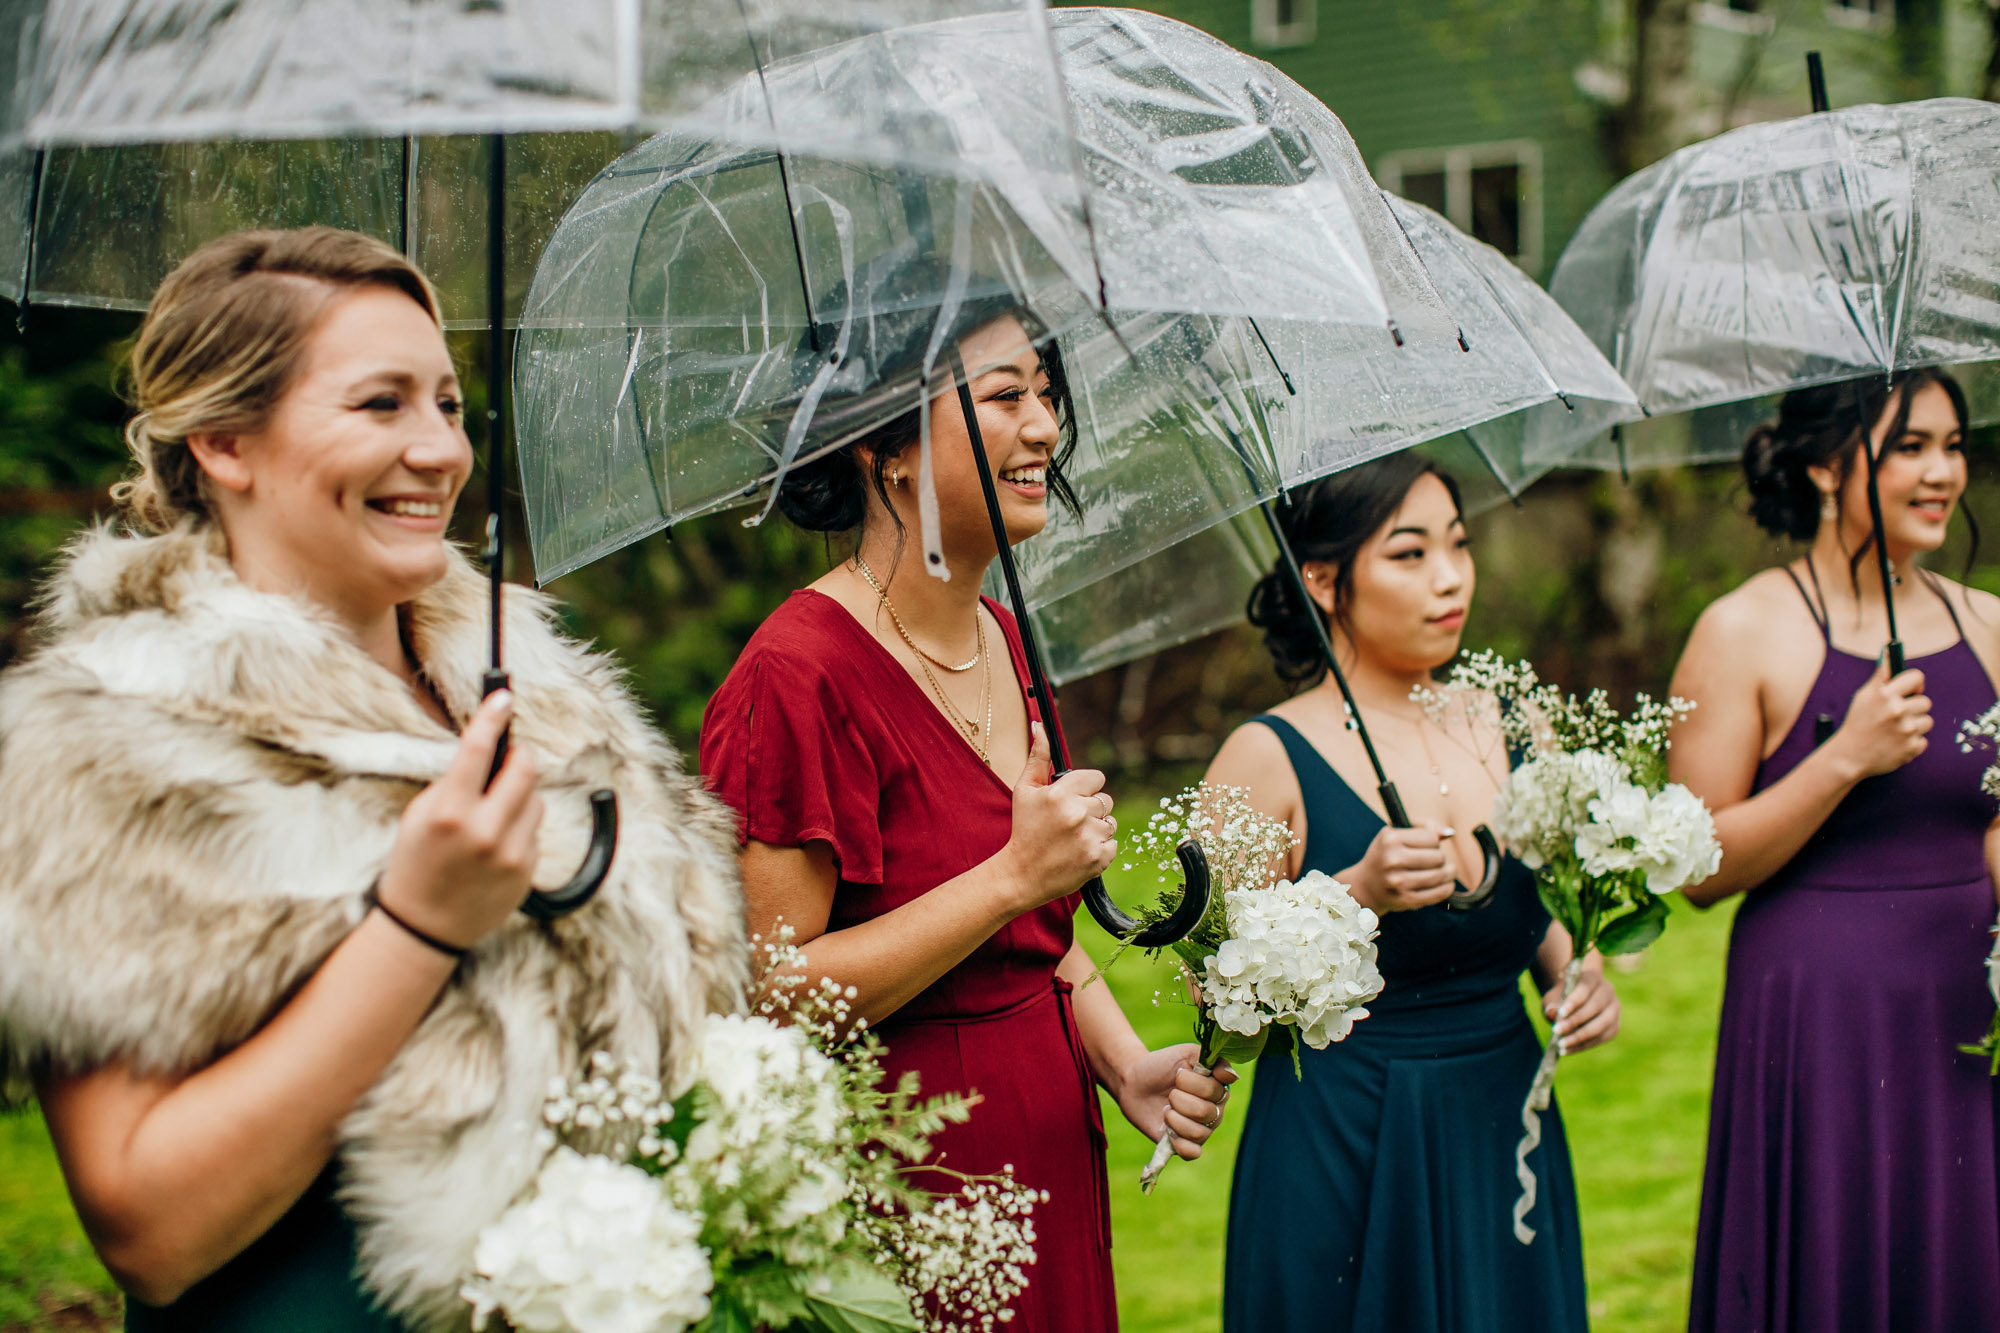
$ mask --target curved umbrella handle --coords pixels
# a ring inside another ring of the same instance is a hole
[[[1482,872],[1478,883],[1470,888],[1457,890],[1444,902],[1448,910],[1469,911],[1486,906],[1496,889],[1504,855],[1488,825],[1481,824],[1473,830],[1473,835],[1482,853]]]
[[[549,922],[570,914],[590,901],[596,894],[610,871],[619,835],[619,814],[616,793],[608,789],[600,789],[591,794],[592,833],[589,845],[579,869],[569,882],[557,889],[532,891],[520,908],[523,914],[538,922]]]
[[[1147,949],[1159,949],[1185,938],[1199,923],[1210,905],[1212,881],[1205,853],[1197,841],[1183,840],[1175,851],[1183,872],[1185,887],[1178,905],[1170,915],[1148,927],[1126,913],[1110,896],[1100,875],[1087,882],[1080,890],[1092,917],[1109,933],[1120,940]]]
[[[586,852],[577,872],[564,886],[550,890],[532,890],[519,910],[538,922],[554,921],[575,911],[595,896],[611,869],[619,834],[619,815],[616,794],[607,788],[591,793],[592,832]],[[511,727],[500,735],[487,781],[489,787],[505,762],[510,742]],[[509,687],[508,673],[495,669],[485,672],[482,697]]]

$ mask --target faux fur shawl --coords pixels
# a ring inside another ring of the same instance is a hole
[[[41,647],[0,680],[0,1072],[13,1081],[39,1062],[83,1070],[120,1058],[145,1071],[189,1071],[211,1062],[256,1032],[365,914],[361,897],[383,866],[405,804],[449,765],[457,742],[339,626],[301,600],[254,591],[234,577],[219,533],[186,529],[153,538],[90,532],[72,545],[47,594]],[[608,784],[620,796],[622,833],[610,877],[592,904],[549,926],[518,916],[481,942],[392,1064],[340,1127],[343,1200],[360,1227],[363,1279],[388,1307],[421,1329],[462,1327],[467,1307],[457,1296],[478,1233],[524,1188],[539,1161],[531,1137],[548,1084],[596,1048],[673,1073],[705,1011],[738,1006],[747,971],[732,822],[635,708],[610,662],[555,634],[544,598],[510,587],[504,629],[516,703],[513,737],[536,757],[545,806],[537,884],[556,885],[574,871],[589,837],[588,792]],[[412,645],[447,707],[462,720],[477,706],[486,636],[485,584],[467,561],[454,556],[450,574],[408,609]]]

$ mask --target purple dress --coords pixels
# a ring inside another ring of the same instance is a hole
[[[1994,1012],[1983,974],[1996,907],[1982,842],[1996,810],[1979,786],[1991,754],[1961,752],[1958,727],[1995,703],[1993,684],[1962,633],[1957,645],[1908,664],[1923,671],[1936,722],[1927,749],[1909,765],[1859,783],[1789,864],[1746,896],[1732,927],[1689,1316],[1692,1333],[1969,1333],[2000,1329],[2000,1173],[1996,1172],[1996,1097],[1984,1059],[1956,1049],[1983,1036]],[[1829,638],[1823,666],[1796,723],[1756,774],[1761,791],[1795,768],[1839,721],[1875,663],[1834,649]]]

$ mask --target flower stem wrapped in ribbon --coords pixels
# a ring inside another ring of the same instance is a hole
[[[763,947],[769,967],[760,1013],[708,1016],[691,1079],[676,1092],[603,1052],[592,1055],[581,1078],[551,1087],[545,1108],[547,1157],[531,1191],[476,1240],[473,1276],[463,1288],[477,1330],[497,1311],[520,1333],[729,1333],[787,1329],[810,1333],[914,1333],[918,1330],[994,1330],[1008,1322],[1034,1256],[1033,1206],[1044,1197],[1003,1176],[957,1177],[922,1163],[935,1133],[967,1119],[977,1099],[955,1095],[919,1101],[914,1072],[886,1088],[879,1044],[851,1018],[848,992],[829,981],[804,989],[800,954],[786,939]],[[917,1170],[957,1179],[959,1191],[939,1198],[911,1182]]]
[[[1574,952],[1562,978],[1561,1003],[1566,1006],[1588,953],[1637,954],[1660,936],[1668,919],[1666,896],[1714,874],[1722,857],[1709,810],[1687,787],[1666,783],[1666,756],[1672,722],[1694,706],[1685,700],[1638,696],[1630,716],[1620,716],[1601,689],[1577,699],[1539,681],[1531,666],[1480,653],[1470,655],[1441,687],[1415,691],[1416,699],[1440,722],[1456,708],[1470,719],[1491,718],[1510,753],[1520,757],[1496,796],[1490,828],[1536,875],[1537,890],[1551,915],[1569,934]],[[1527,1223],[1538,1189],[1526,1157],[1541,1143],[1540,1113],[1547,1108],[1562,1043],[1552,1036],[1524,1102],[1515,1171],[1522,1190],[1513,1209],[1513,1231],[1523,1245],[1536,1233]]]
[[[1201,843],[1211,872],[1212,896],[1208,912],[1190,935],[1170,946],[1196,1002],[1195,1032],[1203,1071],[1212,1070],[1218,1061],[1245,1062],[1262,1054],[1274,1025],[1295,1029],[1297,1038],[1317,1050],[1346,1037],[1383,985],[1376,963],[1377,919],[1338,882],[1316,870],[1293,882],[1276,876],[1295,840],[1288,827],[1250,807],[1246,789],[1202,784],[1162,801],[1161,808],[1131,840],[1137,856],[1157,863],[1163,885],[1179,870],[1176,848],[1188,837]],[[1140,1179],[1149,1194],[1173,1155],[1171,1131],[1163,1132]],[[1179,897],[1169,891],[1152,912],[1170,912]]]

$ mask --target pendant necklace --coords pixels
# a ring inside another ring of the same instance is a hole
[[[982,763],[988,762],[993,708],[992,672],[983,618],[975,611],[977,649],[974,658],[961,668],[938,662],[939,666],[955,671],[967,670],[983,662],[987,666],[982,675],[981,695],[985,717],[984,727],[976,718],[967,716],[946,694],[929,665],[936,660],[919,648],[907,631],[882,587],[858,553],[855,562],[864,579],[877,594],[880,604],[889,611],[892,623],[905,643],[917,657],[919,667],[947,719],[976,752]]]
[[[897,631],[914,652],[934,665],[953,673],[963,673],[980,664],[984,654],[983,623],[979,627],[981,631],[981,640],[973,657],[962,664],[952,664],[933,656],[916,644],[903,625],[892,603],[867,564],[857,553],[854,561],[863,578],[876,593],[882,605],[887,608]]]

